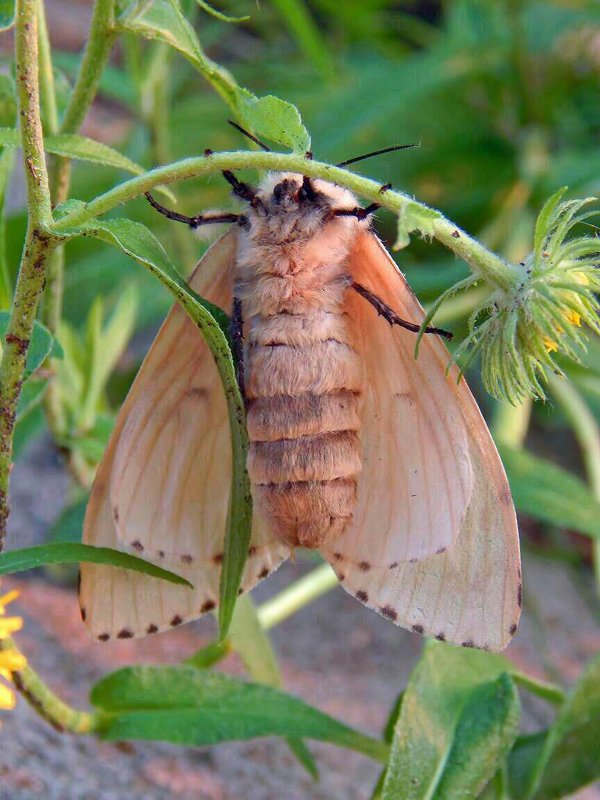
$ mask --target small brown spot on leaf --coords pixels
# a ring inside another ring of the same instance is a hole
[[[356,593],[356,597],[360,602],[364,603],[368,602],[368,594],[365,590],[360,590]]]
[[[117,633],[117,638],[122,639],[126,639],[133,638],[133,633],[130,629],[124,628]]]
[[[390,619],[395,621],[398,615],[395,609],[388,605],[380,607],[381,614]]]
[[[136,540],[131,543],[131,547],[137,551],[137,552],[141,553],[144,551],[144,547],[140,541]]]
[[[216,605],[214,601],[212,600],[206,600],[200,609],[201,613],[205,613],[210,611],[214,609]]]
[[[171,619],[170,624],[173,628],[181,624],[183,621],[182,617],[180,615],[176,615]]]
[[[358,566],[361,572],[367,572],[371,569],[371,565],[369,562],[365,561],[361,561]]]
[[[423,634],[424,632],[424,628],[422,625],[418,624],[413,624],[411,630],[412,628],[412,631],[419,634]]]
[[[146,631],[148,634],[152,634],[158,632],[159,628],[155,624],[151,624],[147,627]]]

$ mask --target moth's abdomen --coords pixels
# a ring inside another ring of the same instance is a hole
[[[361,468],[359,404],[363,381],[361,360],[349,341],[346,317],[341,313],[316,309],[307,313],[288,313],[252,318],[249,334],[247,364],[248,429],[251,442],[248,464],[249,474],[255,488],[256,500],[269,520],[274,532],[292,546],[318,547],[341,533],[352,517],[356,502],[356,479]]]

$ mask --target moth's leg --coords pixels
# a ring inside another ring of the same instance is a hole
[[[215,213],[201,214],[194,216],[187,216],[171,210],[157,202],[149,192],[145,192],[145,196],[154,209],[165,216],[169,219],[187,224],[190,228],[194,229],[202,225],[220,223],[234,223],[240,220],[241,215],[232,213]]]
[[[418,333],[420,330],[420,325],[406,321],[399,317],[396,312],[377,296],[364,286],[356,282],[352,282],[351,288],[363,297],[374,307],[378,314],[384,318],[391,325],[398,325],[412,332]],[[430,327],[426,327],[424,332],[430,334],[436,334],[450,340],[453,335],[449,332],[436,328]]]
[[[252,207],[257,208],[259,207],[264,208],[263,204],[257,194],[257,190],[253,187],[243,182],[239,181],[232,171],[228,170],[223,170],[222,175],[228,182],[232,186],[234,194],[244,200],[250,203]],[[210,157],[214,152],[207,148],[204,152],[204,157]]]
[[[233,310],[231,322],[231,329],[232,349],[235,365],[238,384],[242,397],[245,402],[244,356],[243,339],[243,321],[242,302],[240,298],[234,296],[233,301]]]
[[[359,220],[363,220],[381,207],[379,203],[373,203],[364,208],[358,206],[352,209],[332,209],[331,216],[339,217],[340,216],[354,216]]]

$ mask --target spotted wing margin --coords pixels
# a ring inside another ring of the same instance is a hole
[[[217,368],[200,332],[177,304],[168,316],[145,359],[119,415],[109,444],[98,470],[85,517],[84,542],[129,551],[181,575],[193,584],[193,590],[121,569],[89,564],[82,564],[80,596],[82,615],[91,634],[98,639],[137,637],[163,630],[193,619],[216,607],[230,490],[232,460],[227,408]],[[189,282],[197,293],[223,308],[230,309],[232,300],[233,267],[236,255],[236,231],[231,231],[216,242],[202,259]],[[243,590],[247,590],[279,565],[289,552],[269,534],[259,518],[254,518],[250,553],[242,581]]]
[[[504,648],[516,630],[520,612],[520,558],[515,512],[505,473],[488,428],[464,379],[458,384],[456,369],[446,372],[450,354],[438,336],[424,336],[417,361],[414,357],[414,335],[398,327],[392,330],[360,296],[349,291],[347,310],[356,327],[358,344],[364,354],[367,375],[362,434],[364,461],[358,492],[358,507],[352,524],[324,555],[333,565],[345,589],[369,607],[407,629],[464,645],[496,650]],[[353,280],[366,286],[403,318],[420,324],[425,314],[399,270],[375,236],[366,232],[359,234],[351,254],[349,267]],[[417,540],[425,541],[419,556]]]

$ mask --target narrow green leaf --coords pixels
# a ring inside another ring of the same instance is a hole
[[[62,357],[62,350],[47,328],[37,321],[35,321],[32,335],[27,354],[25,374],[23,379],[27,379],[34,371],[40,367],[47,357],[51,355],[58,358]],[[10,318],[10,313],[7,311],[0,311],[0,337],[3,341],[7,331]]]
[[[8,30],[13,27],[15,14],[15,0],[0,0],[0,31]]]
[[[499,448],[506,470],[515,504],[518,510],[554,525],[559,525],[596,538],[600,537],[600,504],[582,481],[571,473],[546,460],[533,455],[525,450],[500,446]]]
[[[105,715],[100,731],[103,737],[112,741],[135,739],[164,741],[192,746],[202,746],[230,740],[243,740],[263,736],[292,736],[322,740],[360,752],[378,760],[386,760],[388,749],[386,744],[358,732],[296,698],[271,687],[243,682],[224,674],[200,670],[189,666],[169,667],[132,667],[117,671],[100,680],[91,691],[91,702]]]
[[[406,201],[398,217],[397,236],[394,246],[395,251],[407,247],[410,242],[410,234],[415,231],[419,231],[424,236],[428,236],[432,237],[434,233],[433,222],[441,216],[440,212],[429,208],[424,208],[418,204],[411,201]]]
[[[173,573],[132,555],[108,548],[69,542],[58,542],[0,553],[0,575],[10,574],[35,568],[48,564],[61,563],[91,563],[108,565],[138,572],[176,584],[193,587],[187,580]]]
[[[598,744],[600,740],[600,656],[596,656],[587,667],[560,710],[553,724],[547,732],[519,739],[509,759],[509,772],[512,797],[516,800],[553,800],[571,795],[584,786],[600,778],[600,760],[598,756]]]
[[[328,42],[311,16],[306,3],[301,0],[273,0],[272,4],[275,6],[289,27],[290,31],[305,54],[324,77],[331,78],[333,70],[333,62],[330,54],[332,51]]]
[[[250,677],[255,681],[276,688],[282,688],[283,681],[279,665],[268,634],[261,624],[250,595],[243,595],[237,602],[229,631],[229,640],[242,659]],[[318,770],[311,754],[300,739],[288,739],[288,746],[313,778],[318,778]]]
[[[83,235],[96,237],[120,249],[140,263],[162,282],[198,327],[207,342],[219,371],[227,402],[232,443],[233,457],[232,489],[220,581],[219,621],[221,638],[226,636],[237,600],[243,570],[247,557],[252,525],[252,498],[250,482],[246,470],[246,460],[248,445],[243,401],[240,394],[227,333],[229,320],[224,311],[201,298],[190,289],[175,269],[156,237],[142,224],[126,219],[95,220],[78,229],[67,232],[67,236]],[[77,202],[70,201],[61,207],[62,214],[78,206]]]
[[[549,227],[557,209],[568,187],[563,187],[557,191],[546,201],[539,214],[535,223],[534,242],[534,252],[539,256],[550,228]]]
[[[424,648],[422,657],[412,674],[403,697],[390,758],[381,796],[383,800],[424,800],[475,797],[492,777],[514,741],[518,731],[519,705],[516,690],[507,672],[508,664],[502,656],[458,648],[429,641]]]
[[[237,93],[238,107],[238,112],[244,124],[252,129],[259,138],[264,138],[288,148],[295,152],[304,153],[310,149],[310,136],[302,122],[301,116],[297,108],[290,103],[272,95],[257,97],[245,89],[239,89]]]
[[[111,147],[88,137],[75,134],[62,134],[44,137],[44,149],[50,153],[72,159],[85,161],[124,170],[136,175],[142,175],[146,170],[141,166]],[[0,146],[14,148],[20,145],[18,132],[13,128],[0,128]],[[157,187],[159,191],[166,193],[173,201],[175,198],[171,191],[163,187]]]
[[[12,294],[12,282],[9,270],[7,255],[6,251],[7,239],[5,216],[5,201],[9,183],[14,163],[14,151],[10,148],[6,148],[0,154],[0,310],[10,309]]]

